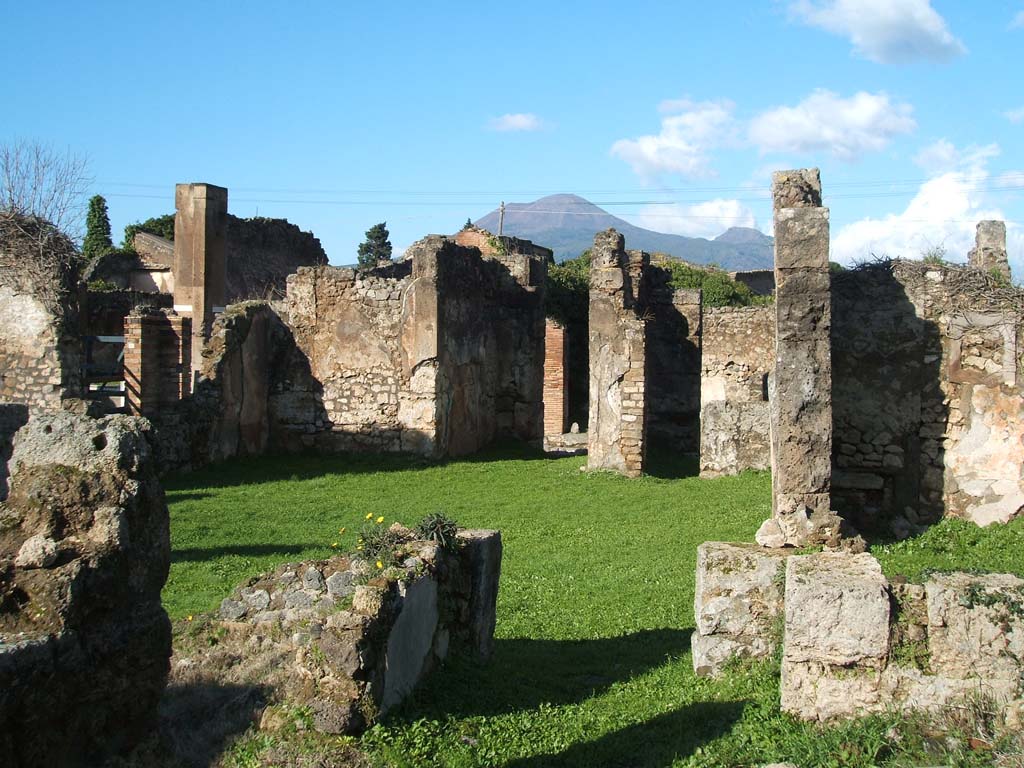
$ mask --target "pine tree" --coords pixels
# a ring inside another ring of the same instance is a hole
[[[105,198],[100,195],[96,195],[90,198],[86,221],[86,233],[83,243],[82,252],[86,260],[90,261],[102,255],[112,248],[111,230]]]
[[[389,240],[389,232],[386,227],[386,222],[382,222],[371,227],[366,233],[366,240],[358,247],[358,266],[363,267],[374,267],[379,260],[392,260],[392,246]]]

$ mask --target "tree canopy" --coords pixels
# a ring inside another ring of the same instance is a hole
[[[83,255],[87,261],[91,261],[112,249],[111,230],[107,206],[105,198],[99,194],[90,198],[86,220],[86,232],[82,248]]]
[[[386,227],[386,222],[381,222],[371,227],[366,233],[366,240],[358,247],[358,263],[360,267],[374,267],[378,261],[392,259],[392,245],[389,240],[389,233]]]

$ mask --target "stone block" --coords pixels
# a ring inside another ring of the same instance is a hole
[[[890,603],[886,580],[877,561],[869,554],[822,553],[793,557],[788,560],[786,574],[784,659],[791,663],[814,662],[836,666],[861,666],[881,669],[889,653],[889,631]]]
[[[729,660],[739,657],[766,658],[774,652],[777,639],[772,635],[783,610],[783,585],[781,577],[790,551],[764,549],[756,545],[713,542],[705,542],[698,547],[696,584],[694,606],[696,630],[691,640],[694,670],[699,675],[717,675]]]
[[[928,624],[928,643],[932,668],[936,674],[956,679],[1019,680],[1024,667],[1024,580],[1008,574],[973,575],[962,573],[933,575],[925,584]]]
[[[460,556],[463,566],[470,577],[472,588],[469,601],[469,619],[462,633],[480,660],[489,659],[493,652],[493,638],[496,621],[496,606],[503,548],[500,530],[466,530],[458,532],[457,537],[460,544]]]

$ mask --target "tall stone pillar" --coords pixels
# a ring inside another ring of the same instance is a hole
[[[589,319],[590,384],[588,442],[588,469],[610,469],[631,477],[642,474],[645,456],[646,403],[645,385],[646,323],[638,313],[639,282],[650,258],[643,252],[624,252],[624,237],[613,229],[596,234],[591,256]]]
[[[191,361],[193,372],[198,371],[201,365],[201,350],[210,333],[215,316],[224,310],[226,299],[226,234],[228,189],[209,184],[177,184],[175,196],[176,209],[174,251],[174,308],[176,312],[192,320]]]
[[[977,223],[975,248],[968,253],[968,260],[970,265],[987,271],[993,271],[1010,280],[1010,271],[1006,247],[1006,227],[1004,221],[994,220],[984,220]]]
[[[830,348],[831,306],[829,266],[829,210],[821,206],[821,186],[818,168],[778,172],[773,175],[776,298],[775,303],[775,365],[769,405],[770,420],[773,493],[773,517],[758,530],[757,541],[767,546],[839,545],[841,537],[841,520],[830,511],[832,456],[832,370]]]

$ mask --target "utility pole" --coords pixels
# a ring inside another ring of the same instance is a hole
[[[503,223],[505,211],[505,205],[504,201],[501,201],[499,209],[499,226],[498,237],[502,236],[503,232]]]

